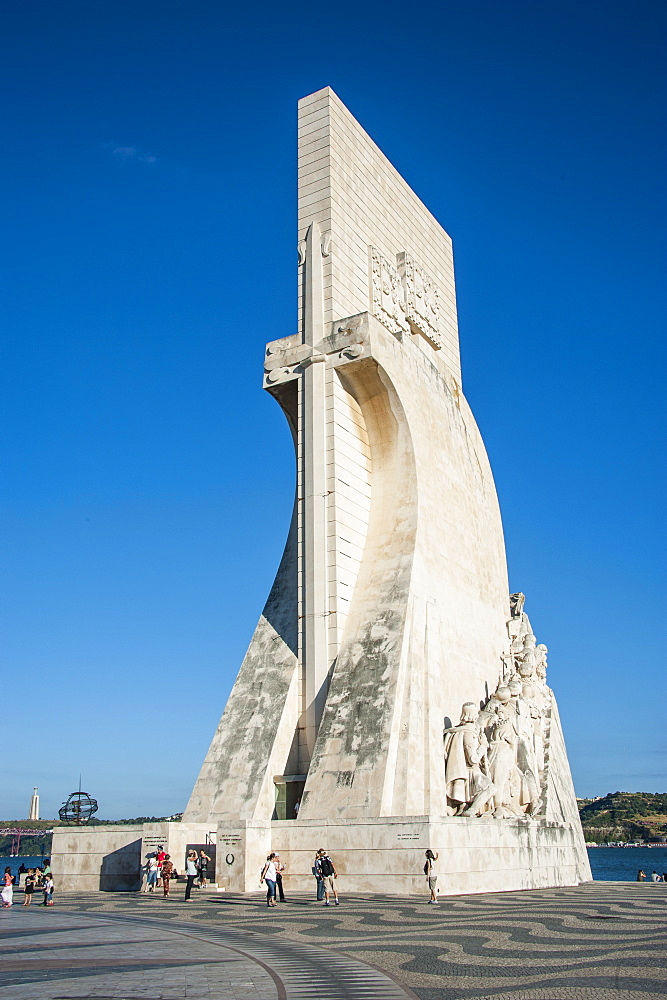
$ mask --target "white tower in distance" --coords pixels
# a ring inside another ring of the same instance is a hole
[[[39,820],[39,801],[38,788],[34,787],[30,802],[29,813],[28,820]]]

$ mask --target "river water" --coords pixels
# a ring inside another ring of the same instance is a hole
[[[658,847],[652,848],[642,847],[618,848],[599,847],[587,849],[594,881],[635,881],[639,869],[643,870],[649,880],[652,871],[656,870],[659,875],[667,872],[667,847]]]

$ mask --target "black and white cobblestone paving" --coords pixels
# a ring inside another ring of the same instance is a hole
[[[324,908],[303,893],[270,910],[260,898],[202,892],[191,904],[182,902],[182,886],[174,887],[175,899],[135,894],[74,894],[60,897],[53,909],[21,912],[20,904],[0,913],[0,1000],[186,1000],[293,1000],[362,1000],[398,1000],[409,996],[421,1000],[650,1000],[667,995],[667,884],[597,883],[573,888],[440,898],[438,906],[428,906],[426,899],[344,896],[341,907]]]

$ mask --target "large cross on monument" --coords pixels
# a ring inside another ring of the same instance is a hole
[[[309,226],[305,242],[303,340],[309,352],[302,363],[300,421],[298,441],[300,533],[302,540],[302,555],[298,566],[302,584],[299,660],[302,673],[300,727],[299,770],[306,773],[312,757],[326,698],[329,669],[329,575],[321,570],[327,566],[327,484],[326,355],[320,349],[324,336],[324,301],[323,292],[322,239],[318,222],[314,220]]]

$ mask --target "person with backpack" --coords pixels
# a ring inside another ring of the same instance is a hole
[[[318,868],[318,862],[321,855],[321,849],[316,852],[316,853],[311,871],[316,879],[317,894],[316,895],[317,902],[324,902],[324,884],[322,875]]]
[[[335,905],[339,906],[339,900],[335,884],[335,880],[337,875],[333,861],[323,848],[318,851],[319,856],[316,861],[316,869],[319,873],[322,879],[324,887],[325,907],[330,905],[329,895],[332,893],[334,897]]]
[[[433,852],[430,848],[425,851],[426,859],[423,870],[427,878],[428,885],[430,892],[429,904],[437,904],[437,873],[435,863],[438,858],[438,854]]]
[[[211,860],[211,858],[201,849],[197,863],[197,867],[199,874],[199,888],[206,888],[208,872],[208,865]]]

